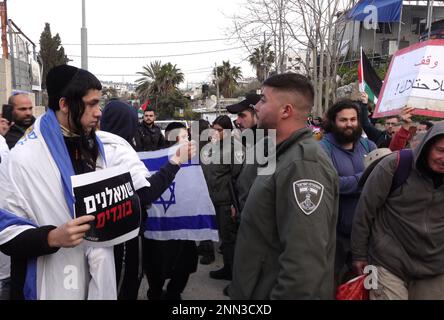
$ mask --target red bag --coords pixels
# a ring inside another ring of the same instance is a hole
[[[367,275],[361,275],[339,286],[336,293],[336,300],[369,300],[369,292],[364,286],[364,282]]]

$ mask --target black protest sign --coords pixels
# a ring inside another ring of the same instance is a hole
[[[84,215],[94,215],[96,219],[91,224],[91,229],[85,234],[85,240],[89,241],[92,246],[111,246],[121,243],[137,236],[140,226],[141,212],[139,199],[133,185],[130,173],[119,173],[114,169],[107,169],[73,177],[73,190],[76,201],[75,204],[75,214],[77,218]]]

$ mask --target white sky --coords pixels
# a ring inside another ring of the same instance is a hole
[[[228,38],[228,31],[233,25],[230,16],[239,10],[239,0],[153,0],[86,0],[86,21],[88,30],[89,56],[160,56],[209,51],[241,47],[240,43],[233,41],[222,41],[174,44],[126,46],[91,46],[95,43],[144,43]],[[89,58],[88,69],[102,80],[133,82],[141,76],[130,76],[141,70],[143,66],[155,60],[160,60],[164,63],[170,62],[177,65],[185,75],[185,83],[199,83],[211,80],[210,72],[216,63],[221,64],[222,60],[229,60],[232,65],[241,66],[244,77],[255,76],[254,72],[246,60],[248,53],[244,48],[234,50],[189,56],[135,59],[99,59]],[[50,23],[53,36],[58,32],[64,44],[80,44],[82,18],[81,13],[82,0],[8,0],[8,18],[13,20],[24,33],[38,45],[40,36],[46,22]],[[80,46],[64,45],[67,55],[77,55],[70,64],[81,67]]]

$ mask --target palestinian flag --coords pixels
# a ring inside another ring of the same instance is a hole
[[[150,98],[148,98],[146,102],[140,106],[140,109],[144,111],[143,112],[148,108],[151,107],[152,103],[152,99]]]
[[[382,81],[376,73],[367,57],[361,47],[361,56],[359,65],[358,70],[359,88],[360,92],[365,92],[368,94],[369,100],[375,104],[377,103],[378,99],[382,86]]]

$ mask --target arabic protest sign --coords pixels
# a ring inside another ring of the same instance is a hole
[[[430,116],[444,118],[444,40],[430,40],[428,41],[419,43],[399,51],[394,55],[384,82],[383,86],[374,115],[374,117],[382,117],[390,115],[399,114],[401,109],[405,106],[413,107],[415,109],[411,114]]]
[[[139,232],[140,222],[141,217],[140,212],[140,202],[133,185],[130,173],[124,171],[120,168],[110,168],[72,177],[73,192],[76,200],[74,207],[76,218],[85,215],[93,215],[97,218],[91,223],[91,229],[86,233],[85,238],[88,245],[96,247],[103,247],[112,246],[124,242],[137,236]]]

